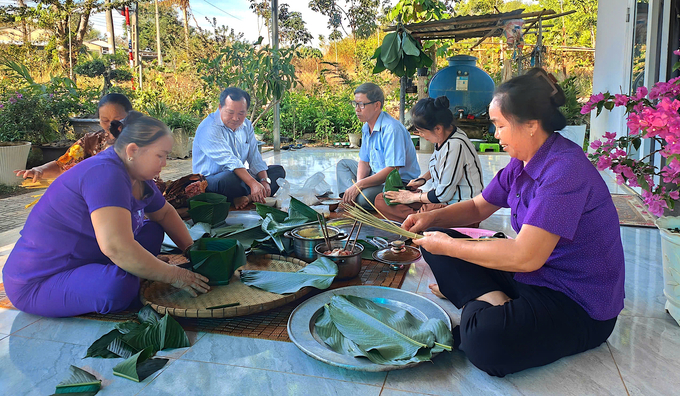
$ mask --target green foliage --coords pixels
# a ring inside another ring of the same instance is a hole
[[[55,121],[51,116],[50,99],[47,95],[35,94],[31,91],[23,90],[21,92],[4,97],[1,101],[0,106],[0,141],[12,142],[19,141],[27,141],[37,144],[43,144],[48,142],[56,136],[57,129],[57,125]]]
[[[201,238],[194,244],[189,252],[193,271],[202,275],[209,279],[208,285],[227,285],[235,269],[246,264],[246,259],[244,246],[237,239],[205,238]]]
[[[441,1],[435,0],[400,0],[391,10],[387,15],[388,20],[393,21],[400,21],[406,24],[424,22],[432,20],[439,20],[452,17],[451,13],[452,9],[448,5]]]
[[[113,374],[136,382],[141,382],[155,372],[161,369],[170,360],[163,358],[150,358],[154,353],[152,348],[148,347],[123,361],[113,368]]]
[[[159,119],[162,121],[172,130],[179,128],[183,129],[184,132],[192,136],[195,135],[196,130],[201,121],[201,119],[190,113],[184,113],[168,109],[165,114]]]
[[[348,133],[360,130],[361,125],[350,103],[353,96],[351,87],[345,87],[340,90],[331,90],[323,89],[311,93],[302,91],[291,91],[284,99],[281,104],[281,135],[295,138],[302,135],[313,136],[320,140],[331,142],[336,141],[346,141]],[[262,126],[265,131],[271,131],[273,127],[273,120],[270,114],[263,118]]]
[[[189,214],[194,222],[197,223],[202,222],[214,225],[225,220],[229,212],[230,204],[224,195],[213,193],[202,193],[189,199]]]
[[[388,175],[385,181],[383,192],[392,191],[398,191],[404,189],[404,185],[400,175],[399,170],[395,168]],[[397,203],[392,203],[392,200],[385,196],[384,198],[385,202],[389,205],[397,205]]]
[[[385,70],[389,70],[399,77],[405,76],[409,77],[413,75],[417,68],[428,67],[432,65],[432,60],[423,50],[421,44],[417,41],[399,24],[396,31],[386,35],[381,46],[376,49],[372,59],[376,59],[376,65],[373,71],[374,75]]]
[[[329,18],[327,26],[332,32],[329,37],[332,40],[338,40],[341,36],[340,30],[344,30],[346,35],[351,34],[355,38],[366,38],[375,32],[377,25],[377,16],[379,12],[380,0],[344,0],[344,8],[340,6],[339,0],[310,0],[308,4],[309,8],[326,16]],[[345,24],[349,26],[351,30],[349,34],[343,29]]]
[[[198,72],[205,84],[211,89],[217,92],[231,86],[239,87],[249,92],[251,96],[251,110],[250,119],[254,126],[263,115],[267,113],[275,103],[281,100],[286,92],[298,84],[292,62],[297,53],[297,46],[275,50],[267,46],[259,46],[262,38],[255,44],[238,41],[224,45],[216,56],[200,59],[199,63]]]
[[[132,78],[132,74],[127,65],[128,63],[123,51],[119,51],[115,54],[98,56],[90,55],[89,59],[79,63],[74,68],[74,73],[92,78],[97,77],[103,77],[103,82],[101,96],[107,95],[113,81],[128,81]]]
[[[590,114],[581,114],[582,104],[578,102],[578,98],[582,96],[577,85],[577,76],[572,76],[559,83],[564,92],[566,100],[564,105],[560,109],[567,119],[567,125],[578,125],[587,124],[590,117]]]

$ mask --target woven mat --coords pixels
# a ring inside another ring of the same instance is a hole
[[[647,211],[644,204],[637,196],[631,195],[622,195],[614,194],[612,198],[618,214],[620,226],[650,227],[654,228],[656,227],[655,223],[656,217]]]
[[[322,292],[315,290],[302,298],[267,312],[234,318],[212,319],[202,319],[176,318],[186,331],[199,331],[245,337],[284,341],[290,341],[286,328],[289,316],[293,309],[308,298]],[[358,276],[349,280],[334,282],[329,289],[334,289],[347,286],[358,285],[369,285],[401,288],[409,267],[398,271],[389,270],[389,266],[376,261],[362,260],[362,269]],[[104,321],[119,322],[136,319],[136,311],[124,311],[119,313],[106,315],[93,313],[79,316],[81,318]],[[4,285],[0,282],[0,308],[15,309],[6,297],[4,290]]]

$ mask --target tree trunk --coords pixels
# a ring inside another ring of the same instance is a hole
[[[186,5],[184,8],[183,6],[184,24],[184,29],[186,45],[187,51],[189,48],[189,34],[188,15],[188,8]]]
[[[160,24],[159,19],[158,0],[154,0],[155,7],[155,11],[156,31],[157,35],[156,39],[157,43],[157,55],[158,63],[161,67],[163,64],[163,60],[161,50]]]
[[[21,22],[22,42],[23,45],[31,44],[30,36],[29,33],[28,29],[28,25],[25,19],[22,18]],[[17,0],[17,2],[20,8],[25,9],[26,7],[24,0]]]
[[[113,16],[112,11],[110,7],[110,0],[105,0],[105,4],[107,5],[106,14],[106,22],[107,28],[108,42],[109,50],[111,54],[115,54],[115,40],[113,20]]]

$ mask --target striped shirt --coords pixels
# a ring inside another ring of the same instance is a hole
[[[250,173],[255,174],[269,169],[258,150],[257,141],[254,135],[254,130],[251,122],[247,119],[235,131],[225,126],[220,117],[219,110],[206,116],[197,129],[192,148],[192,172],[208,176],[228,170],[233,171],[240,168],[246,168],[245,163],[248,163]]]
[[[443,203],[450,204],[472,198],[482,192],[483,186],[482,171],[479,158],[473,145],[463,131],[457,128],[441,146],[435,145],[435,149],[430,159],[429,169],[434,188],[427,193],[428,200],[432,203]]]

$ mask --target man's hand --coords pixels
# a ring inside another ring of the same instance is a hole
[[[406,187],[412,190],[416,190],[418,188],[422,186],[426,183],[426,180],[423,178],[416,178],[418,179],[414,179],[409,182]]]
[[[423,248],[432,254],[439,255],[447,255],[450,250],[451,245],[454,243],[455,239],[444,233],[440,232],[424,232],[424,238],[413,239],[413,243]]]
[[[435,218],[433,215],[437,211],[429,211],[431,212],[426,212],[414,214],[409,215],[402,224],[402,228],[408,231],[416,233],[420,232],[431,227],[434,222]]]
[[[346,190],[342,198],[342,202],[346,204],[350,204],[354,202],[359,194],[359,189],[354,185],[353,185]]]
[[[259,182],[253,179],[253,181],[249,186],[251,190],[251,192],[250,196],[253,202],[264,203],[265,203],[265,196],[266,191],[264,186]]]
[[[266,181],[261,181],[261,185],[264,187],[265,191],[265,197],[269,197],[273,195],[272,194],[271,185]]]
[[[401,190],[397,191],[387,191],[383,194],[391,200],[396,203],[406,204],[410,204],[415,202],[419,202],[419,198],[421,193],[417,192],[413,192],[406,190]]]

